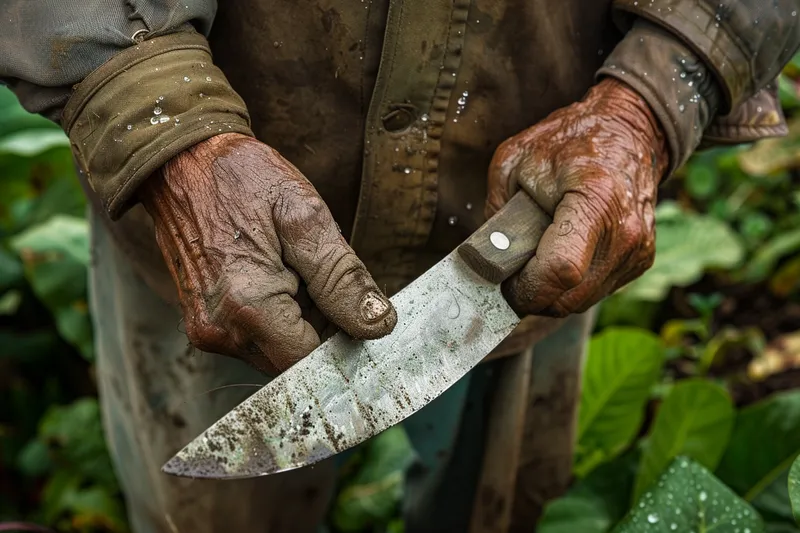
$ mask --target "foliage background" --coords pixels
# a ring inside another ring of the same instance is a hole
[[[799,532],[790,505],[790,468],[800,448],[800,311],[800,57],[787,67],[780,81],[781,99],[790,121],[791,134],[783,139],[762,141],[753,146],[719,148],[698,154],[663,189],[657,215],[657,261],[649,273],[604,302],[586,364],[572,487],[567,495],[549,505],[537,530],[544,533],[663,531]],[[0,523],[37,523],[62,532],[125,532],[124,504],[103,441],[93,375],[92,329],[86,301],[86,269],[90,260],[84,198],[76,179],[66,138],[54,124],[23,111],[9,91],[0,90]],[[346,469],[329,524],[333,532],[403,531],[397,516],[403,470],[412,453],[401,428],[392,428],[355,455]],[[800,466],[791,475],[800,493]]]

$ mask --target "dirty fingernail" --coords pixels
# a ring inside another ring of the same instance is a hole
[[[360,308],[362,316],[367,321],[372,322],[382,318],[388,311],[390,307],[389,303],[384,296],[374,291],[365,294],[360,303]]]

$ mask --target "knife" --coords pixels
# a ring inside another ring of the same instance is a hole
[[[501,294],[500,284],[533,257],[539,240],[552,219],[524,192],[518,192],[506,205],[454,251],[391,298],[399,319],[392,333],[378,340],[356,341],[340,331],[313,352],[249,397],[181,450],[161,468],[163,472],[183,477],[222,479],[246,478],[278,473],[310,465],[344,451],[397,424],[427,405],[471,370],[511,332],[520,320]]]

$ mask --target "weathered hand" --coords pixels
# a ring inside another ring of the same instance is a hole
[[[203,350],[241,358],[269,374],[286,369],[317,347],[320,341],[317,331],[303,317],[297,299],[300,277],[307,286],[308,294],[325,317],[355,338],[376,339],[393,331],[397,314],[342,236],[325,203],[302,174],[270,147],[252,138],[237,134],[224,134],[208,139],[173,159],[145,184],[141,193],[142,202],[154,220],[157,240],[177,285],[190,343]]]
[[[506,282],[504,292],[511,305],[520,313],[561,317],[588,309],[607,295],[639,276],[651,266],[654,259],[654,211],[657,187],[668,164],[667,148],[659,124],[647,104],[635,91],[619,81],[607,79],[592,88],[584,100],[557,111],[538,124],[504,142],[497,150],[490,167],[487,215],[491,216],[521,187],[546,211],[553,216],[553,222],[543,235],[535,256],[521,271]]]

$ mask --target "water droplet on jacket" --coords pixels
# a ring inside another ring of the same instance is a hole
[[[448,225],[453,226],[455,226],[456,225],[458,221],[458,217],[454,216],[450,216],[448,219]]]
[[[421,121],[423,122],[427,122],[429,120],[429,116],[427,114],[423,114],[421,117]]]
[[[273,45],[275,48],[279,48],[281,45],[281,43],[277,41],[274,41]]]
[[[240,230],[236,230],[234,234],[234,238],[235,240],[239,239],[239,238],[241,234]]]
[[[156,106],[153,111],[154,115],[159,115],[162,113],[162,109],[160,107]]]
[[[681,72],[680,74],[680,78],[686,78],[686,74],[685,72]]]
[[[410,167],[406,167],[404,170],[405,175],[406,174],[410,174],[412,170]]]
[[[130,124],[129,123],[126,127],[127,130],[132,130],[132,125]]]
[[[682,104],[680,104],[679,106],[679,110],[682,114],[685,110],[685,106]]]
[[[150,123],[154,125],[159,123],[159,121],[158,117],[152,117],[151,116]]]
[[[184,76],[184,79],[183,77],[184,82],[190,82],[191,80],[188,76]]]
[[[473,206],[472,203],[467,203],[465,207],[466,207],[467,210],[472,210]]]
[[[208,82],[211,82],[212,81],[210,76],[208,76],[204,79]]]
[[[653,524],[658,523],[659,519],[658,515],[656,513],[652,513],[647,516],[647,519],[648,523]]]
[[[161,123],[165,123],[169,121],[170,121],[170,117],[165,115],[166,116],[163,116],[159,117],[159,122]]]

